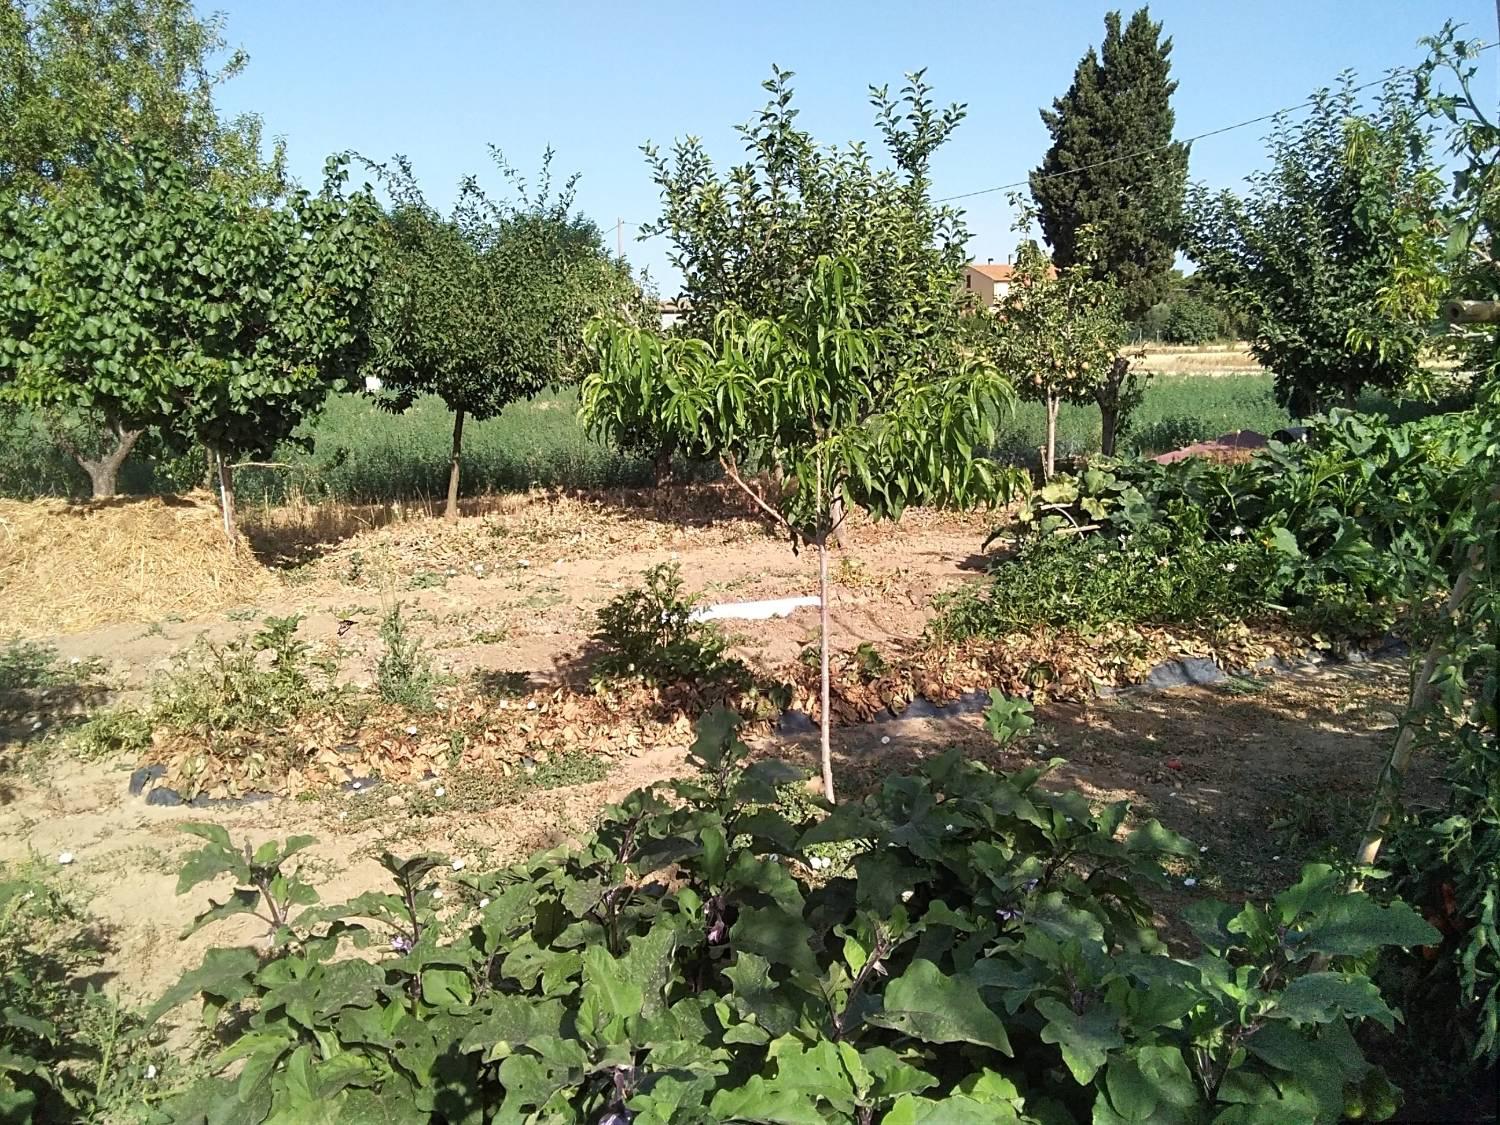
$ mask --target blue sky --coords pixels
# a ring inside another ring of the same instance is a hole
[[[773,63],[795,71],[801,124],[821,141],[875,140],[868,84],[901,85],[903,73],[925,66],[941,100],[967,102],[969,116],[934,162],[936,194],[950,195],[1019,180],[1040,161],[1048,140],[1036,110],[1066,89],[1079,56],[1101,38],[1106,5],[1062,0],[890,0],[626,5],[584,1],[522,4],[465,0],[221,0],[228,41],[250,52],[249,69],[220,92],[222,110],[259,112],[269,134],[286,138],[293,174],[314,185],[328,153],[351,149],[374,158],[409,155],[430,199],[446,205],[460,176],[473,171],[497,189],[485,147],[494,142],[521,171],[535,169],[546,146],[556,148],[558,170],[580,172],[579,203],[613,237],[617,217],[631,224],[656,216],[659,203],[638,146],[698,134],[721,167],[741,157],[734,129],[764,103],[760,85]],[[1493,0],[1300,0],[1159,0],[1150,10],[1172,37],[1178,136],[1190,136],[1294,104],[1348,67],[1367,79],[1422,57],[1415,41],[1452,17],[1489,42],[1498,37]],[[1231,186],[1260,162],[1263,124],[1201,141],[1193,149],[1189,175],[1213,186]],[[972,257],[1004,259],[1017,241],[1004,191],[965,200]],[[625,227],[626,257],[649,270],[665,295],[676,289],[663,238],[639,243]],[[1485,56],[1485,85],[1494,88],[1494,53]]]

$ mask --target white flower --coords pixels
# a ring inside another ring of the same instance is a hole
[[[1103,564],[1107,562],[1108,557],[1105,552],[1097,552],[1095,555],[1095,559],[1096,563]]]
[[[1224,565],[1224,569],[1226,573],[1233,573],[1237,568],[1237,564],[1230,562]]]
[[[914,894],[913,890],[907,890],[902,892],[901,897],[902,902],[907,902],[911,900]]]
[[[1183,885],[1187,887],[1192,887],[1197,885],[1197,879],[1193,877],[1188,877],[1183,880]]]
[[[146,1068],[145,1075],[146,1080],[154,1080],[156,1077],[158,1072],[157,1067],[153,1064],[151,1064]]]
[[[1200,854],[1205,854],[1209,851],[1209,847],[1205,845],[1200,847]]]
[[[59,865],[68,865],[73,863],[74,859],[73,853],[65,851],[58,854],[57,861]]]
[[[1272,861],[1278,861],[1281,859],[1281,855],[1273,855],[1272,859],[1274,860]]]
[[[955,830],[955,824],[949,823],[945,826],[945,830],[950,832]]]
[[[881,745],[888,745],[891,741],[889,736],[882,736],[881,741]]]
[[[1245,530],[1242,526],[1236,525],[1230,532],[1231,537],[1240,537],[1245,534]]]
[[[406,733],[410,736],[415,736],[418,732],[418,728],[414,725],[410,725],[406,727]]]
[[[1166,568],[1169,564],[1168,558],[1164,556],[1159,556],[1157,559],[1157,564],[1158,568]]]
[[[489,905],[491,900],[487,897],[483,897],[479,902],[479,906],[481,909],[485,908]]]
[[[452,861],[450,866],[455,872],[464,870],[465,862],[462,858],[457,858]]]

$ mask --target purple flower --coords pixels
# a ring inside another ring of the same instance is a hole
[[[1035,890],[1039,885],[1039,879],[1033,878],[1025,881],[1021,884],[1021,888],[1024,892],[1029,893]]]
[[[628,1111],[624,1109],[612,1110],[599,1120],[598,1125],[631,1125],[632,1117]]]
[[[1021,912],[1018,908],[1014,910],[1002,908],[996,910],[996,917],[1003,922],[1010,922],[1020,917]]]
[[[408,953],[412,947],[412,943],[410,939],[404,936],[398,936],[393,938],[390,944],[391,950],[398,953]]]
[[[724,920],[721,918],[714,922],[707,932],[707,941],[712,945],[722,944],[725,939],[727,928]]]

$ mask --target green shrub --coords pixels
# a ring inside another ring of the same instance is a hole
[[[1201,345],[1228,338],[1232,335],[1227,319],[1221,311],[1202,299],[1188,295],[1177,295],[1167,301],[1154,306],[1148,310],[1140,327],[1147,338],[1175,345]]]
[[[54,646],[13,637],[0,645],[0,746],[13,742],[22,743],[44,736],[56,729],[83,721],[83,715],[105,692],[98,680],[100,665],[95,661],[60,661]]]
[[[1364,1021],[1395,1022],[1363,970],[1380,947],[1429,941],[1433,931],[1407,908],[1343,892],[1344,876],[1319,866],[1268,904],[1197,904],[1185,915],[1204,951],[1190,961],[1169,954],[1142,890],[1166,880],[1160,864],[1195,851],[1154,820],[1134,823],[1124,801],[1095,810],[1078,795],[1041,789],[1042,767],[1006,777],[949,753],[820,820],[796,823],[774,806],[789,769],[773,759],[749,763],[729,712],[704,717],[692,754],[698,777],[630,795],[579,848],[545,853],[506,871],[453,877],[441,896],[439,856],[382,857],[395,888],[289,917],[268,960],[249,949],[215,949],[156,1005],[158,1014],[199,995],[228,1046],[220,1070],[168,1107],[176,1121],[201,1120],[207,1112],[246,1118],[596,1122],[863,1121],[1337,1121],[1351,1095],[1393,1093],[1362,1056],[1351,1031]],[[805,856],[833,842],[847,846],[847,863],[820,872]],[[344,939],[385,947],[380,959],[336,957]],[[263,895],[237,870],[248,907]]]
[[[0,1120],[8,1123],[96,1120],[110,1107],[125,1108],[142,1102],[164,1060],[141,1029],[141,1019],[83,982],[100,971],[108,947],[102,930],[75,893],[59,888],[35,866],[0,866]]]
[[[592,670],[596,684],[633,680],[659,686],[690,684],[709,688],[748,685],[748,672],[740,661],[726,656],[728,641],[716,626],[692,619],[699,599],[685,592],[677,563],[662,563],[644,572],[642,585],[623,592],[600,609],[593,642],[599,652]]]
[[[402,615],[402,607],[398,602],[383,618],[378,634],[385,647],[377,666],[376,686],[380,699],[415,712],[430,712],[435,704],[434,693],[438,680],[418,638],[411,634],[409,622]]]

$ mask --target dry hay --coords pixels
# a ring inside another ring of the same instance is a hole
[[[502,499],[485,514],[452,522],[436,518],[408,519],[353,534],[313,565],[313,571],[334,579],[361,572],[374,581],[429,572],[457,572],[558,561],[609,557],[637,551],[677,550],[763,538],[768,534],[766,524],[754,516],[748,505],[712,486],[692,486],[655,493],[615,492],[604,494],[531,493]]]
[[[112,623],[159,620],[171,615],[193,616],[246,600],[275,581],[242,541],[233,556],[227,551],[218,508],[207,493],[178,497],[133,497],[83,503],[54,500],[28,502],[0,501],[0,634],[59,635]]]

